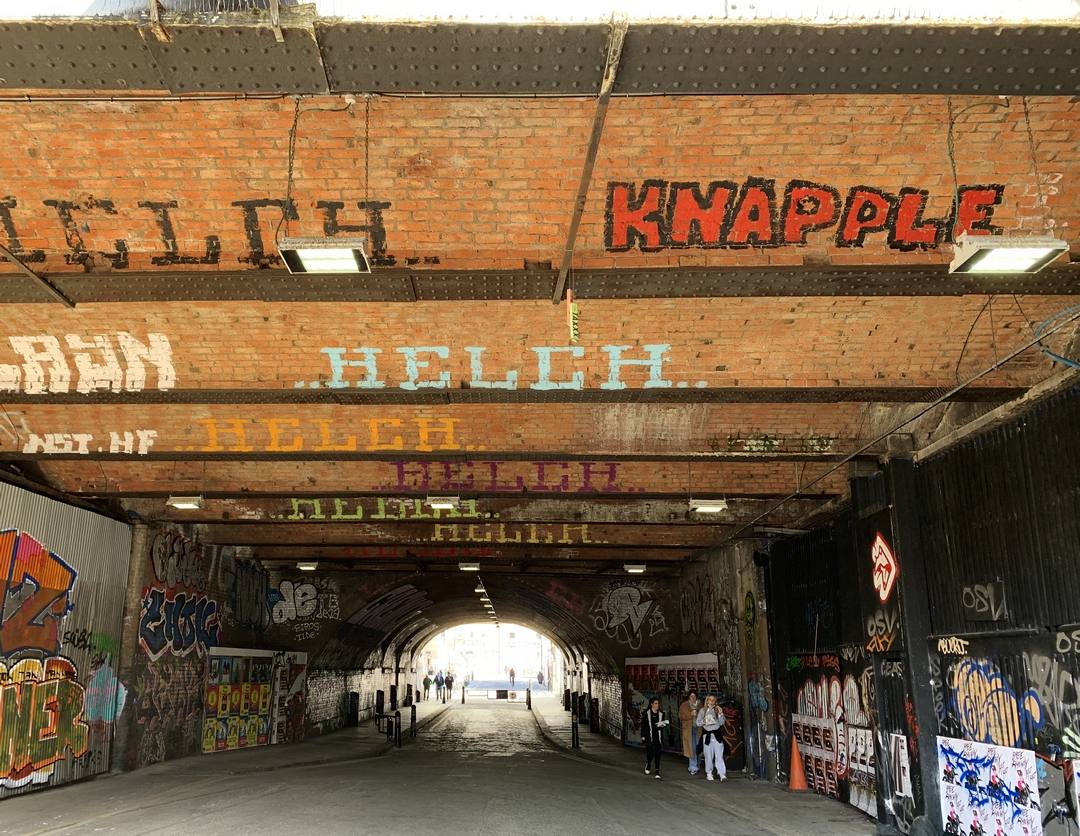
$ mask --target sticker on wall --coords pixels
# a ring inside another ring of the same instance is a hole
[[[1039,797],[1036,755],[1031,751],[942,737],[938,737],[938,776],[945,833],[954,836],[992,834],[996,836],[1037,836],[1044,832]]]

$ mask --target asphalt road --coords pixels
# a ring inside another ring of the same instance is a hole
[[[605,836],[609,834],[721,834],[725,836],[852,836],[874,833],[871,821],[837,802],[815,797],[790,796],[763,783],[737,779],[722,783],[688,779],[682,759],[670,756],[664,780],[649,778],[629,760],[617,765],[582,761],[549,744],[541,735],[531,713],[517,705],[478,703],[446,710],[403,748],[384,755],[281,768],[268,772],[237,771],[237,764],[254,763],[210,755],[0,801],[0,835],[109,834],[171,836],[296,836],[300,834],[410,836],[428,833],[439,836]]]

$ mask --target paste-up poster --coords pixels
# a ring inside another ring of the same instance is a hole
[[[945,832],[951,836],[1039,836],[1043,833],[1035,752],[943,737],[938,737],[938,775]]]

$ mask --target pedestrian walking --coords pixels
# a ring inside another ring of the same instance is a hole
[[[425,700],[429,699],[432,680],[429,675],[425,675],[424,679],[422,680],[424,697]]]
[[[699,711],[695,722],[696,726],[702,730],[702,736],[706,776],[707,780],[714,780],[714,771],[721,781],[727,780],[726,766],[724,762],[724,746],[720,731],[724,724],[723,714],[718,706],[715,695],[710,694],[706,697],[704,705]]]
[[[509,668],[509,676],[510,684],[513,685],[515,684],[515,672],[514,668]]]
[[[660,709],[660,701],[657,696],[650,700],[649,708],[643,712],[641,726],[641,738],[646,750],[647,760],[645,775],[651,774],[654,761],[655,761],[655,778],[660,779],[660,763],[662,748],[662,731],[669,723],[664,713]]]
[[[444,683],[448,698],[452,698],[453,694],[454,677],[452,673],[448,672],[445,676]]]
[[[435,682],[437,693],[437,699],[444,699],[444,694],[445,678],[442,671],[439,670],[435,678]]]
[[[538,690],[543,688],[544,680],[544,676],[542,671],[538,671],[537,676]]]
[[[691,689],[686,700],[680,705],[679,714],[683,753],[689,760],[689,772],[693,775],[699,771],[699,765],[698,742],[700,734],[699,730],[695,723],[697,714],[701,707],[696,691]]]

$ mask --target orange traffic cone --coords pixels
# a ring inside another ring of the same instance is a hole
[[[797,739],[793,735],[792,739],[791,756],[789,774],[789,791],[808,791],[808,787],[806,782],[802,758],[799,751]]]

